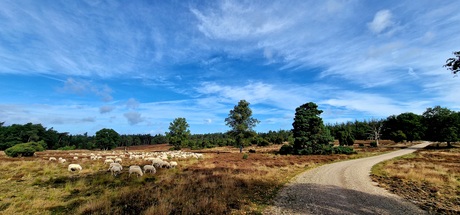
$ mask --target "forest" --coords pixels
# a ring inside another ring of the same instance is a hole
[[[425,112],[421,115],[408,112],[397,115],[392,115],[384,119],[375,119],[360,121],[352,121],[344,123],[329,124],[325,125],[335,139],[339,141],[341,145],[351,145],[356,140],[378,139],[392,140],[396,142],[423,140],[438,142],[446,142],[450,144],[459,140],[460,134],[460,113],[444,107],[437,106],[432,108],[427,108]],[[81,134],[70,134],[66,132],[57,131],[52,128],[47,128],[40,124],[29,123],[22,125],[18,124],[6,125],[4,121],[0,125],[0,150],[4,150],[18,144],[23,143],[43,141],[45,149],[58,150],[87,149],[111,149],[117,147],[123,147],[169,143],[168,133],[162,134],[120,134],[109,128],[100,129],[95,135]],[[220,146],[239,146],[230,131],[225,133],[191,134],[187,136],[187,140],[181,147],[194,149],[209,148]],[[263,146],[274,144],[293,143],[292,130],[277,130],[279,131],[258,132],[253,131],[245,133],[242,141],[243,145],[256,145]],[[108,133],[114,141],[106,141]]]

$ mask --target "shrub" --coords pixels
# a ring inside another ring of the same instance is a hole
[[[359,147],[364,147],[364,145],[365,144],[361,143],[360,142]]]
[[[243,158],[243,159],[247,159],[248,158],[248,154],[246,153],[244,153]]]
[[[65,147],[61,147],[56,150],[75,150],[76,147],[74,146],[63,146]]]
[[[26,156],[33,156],[36,151],[44,151],[45,149],[44,144],[46,147],[46,145],[43,140],[38,142],[34,142],[24,143],[18,144],[5,150],[5,154],[11,157]]]
[[[250,148],[249,153],[256,153],[256,150],[255,149],[251,149]]]
[[[335,154],[345,154],[350,155],[348,154],[353,154],[357,153],[352,149],[354,148],[343,146],[337,146],[339,147],[334,147],[332,150],[334,155]]]
[[[284,144],[286,145],[284,145],[280,148],[279,153],[282,155],[292,154],[293,152],[293,147],[290,145]]]
[[[251,140],[251,144],[259,146],[266,146],[270,145],[270,142],[265,139],[261,137],[255,137]]]
[[[376,141],[372,141],[370,144],[371,147],[377,147],[377,142]]]

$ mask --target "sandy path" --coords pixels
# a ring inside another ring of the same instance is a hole
[[[408,148],[377,156],[335,163],[326,165],[304,172],[296,177],[280,192],[275,200],[275,205],[267,208],[264,214],[393,214],[427,214],[411,203],[376,186],[371,180],[369,176],[371,168],[374,165],[385,160],[411,153],[428,145],[428,141]]]

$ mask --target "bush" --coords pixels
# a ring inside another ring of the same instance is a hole
[[[377,147],[377,143],[378,142],[374,141],[370,143],[370,146],[373,147]]]
[[[353,154],[357,153],[352,149],[354,148],[343,146],[340,146],[332,148],[333,154],[345,154],[350,155],[348,154]]]
[[[244,153],[243,158],[243,159],[247,159],[248,158],[248,154],[246,153]]]
[[[279,153],[282,155],[292,154],[293,152],[293,147],[290,145],[284,144],[286,145],[284,145],[280,148]]]
[[[250,148],[249,153],[256,153],[256,150],[255,149],[251,149]]]
[[[33,156],[35,152],[40,151],[44,151],[46,145],[43,140],[38,142],[34,142],[24,143],[18,144],[5,150],[5,154],[11,157],[29,156]]]
[[[76,147],[74,146],[63,146],[65,147],[61,147],[56,150],[75,150]]]

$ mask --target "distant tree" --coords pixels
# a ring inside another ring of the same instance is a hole
[[[378,120],[374,119],[370,121],[369,122],[370,129],[369,134],[369,139],[374,140],[377,147],[378,145],[379,147],[379,142],[381,135],[383,125],[383,121],[382,120]]]
[[[322,113],[322,110],[318,110],[318,106],[314,102],[310,102],[300,106],[296,109],[295,116],[293,124],[293,132],[294,142],[293,147],[294,153],[301,154],[321,154],[325,153],[324,149],[328,147],[331,148],[330,144],[333,140],[333,138],[330,134],[329,130],[324,126],[322,119],[319,115]]]
[[[395,137],[398,139],[402,137],[400,132],[402,132],[406,138],[403,139],[411,142],[413,141],[422,139],[425,129],[422,123],[422,117],[423,116],[408,112],[410,113],[403,113],[399,115],[395,116],[395,115],[390,116],[383,122],[384,126],[384,131],[382,135],[389,139],[396,141]]]
[[[459,114],[446,108],[441,107],[437,106],[433,108],[428,108],[423,114],[423,123],[426,127],[425,137],[427,140],[439,142],[447,142],[448,146],[451,147],[451,143],[458,141],[459,123]]]
[[[253,129],[260,121],[252,117],[252,111],[249,106],[251,104],[245,100],[240,100],[238,105],[234,106],[234,109],[230,111],[229,115],[225,120],[227,126],[231,127],[230,134],[236,139],[236,143],[239,145],[243,144],[243,139],[255,136],[256,135]]]
[[[355,140],[353,136],[352,135],[351,131],[348,130],[348,128],[344,128],[341,132],[340,130],[338,134],[339,145],[344,146],[351,146],[353,145]]]
[[[447,67],[448,70],[451,70],[454,75],[458,73],[460,70],[460,51],[456,51],[458,52],[454,52],[452,53],[456,56],[454,58],[450,58],[446,60],[446,65],[445,63],[444,67]]]
[[[120,140],[120,136],[117,132],[112,129],[103,128],[97,132],[96,131],[95,139],[95,143],[96,147],[97,147],[104,150],[109,150],[114,148],[117,147]]]
[[[174,146],[174,149],[178,150],[188,145],[188,139],[190,135],[189,125],[188,124],[185,118],[177,118],[172,122],[171,122],[169,127],[169,131],[166,135],[168,139],[170,144]]]

